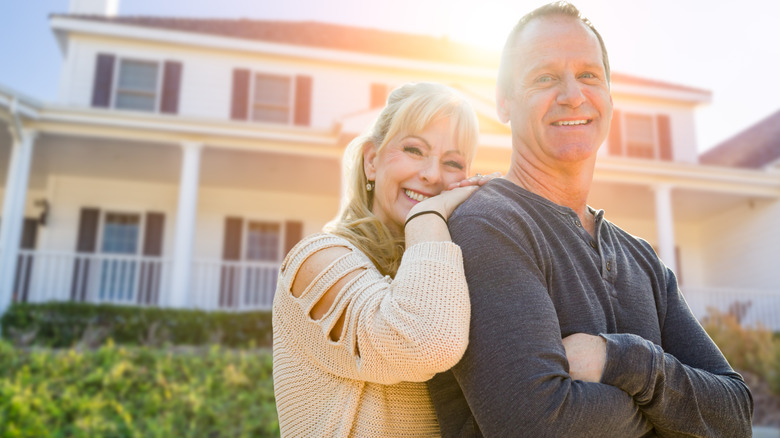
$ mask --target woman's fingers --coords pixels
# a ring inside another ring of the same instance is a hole
[[[487,182],[495,178],[502,176],[500,172],[494,172],[488,175],[483,175],[479,173],[471,177],[450,185],[446,190],[451,190],[458,187],[465,187],[475,185],[482,186]]]

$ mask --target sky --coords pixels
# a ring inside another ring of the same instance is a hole
[[[773,0],[742,0],[738,2],[709,0],[573,0],[574,4],[594,23],[607,44],[612,71],[710,90],[713,102],[696,111],[698,147],[702,152],[780,110],[780,2]],[[178,0],[119,0],[119,14],[215,18],[246,18],[326,22],[437,36],[496,50],[501,48],[509,30],[522,15],[549,0]],[[69,0],[0,0],[0,16],[4,17],[0,31],[0,84],[44,102],[56,101],[62,57],[48,22],[49,13],[67,13]]]

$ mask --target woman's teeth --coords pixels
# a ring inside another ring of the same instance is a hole
[[[407,189],[404,189],[405,194],[410,198],[416,201],[420,202],[425,200],[429,198],[429,196],[427,196],[411,191]]]

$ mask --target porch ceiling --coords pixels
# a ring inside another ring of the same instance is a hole
[[[606,182],[595,180],[592,186],[588,204],[597,209],[604,209],[608,219],[617,217],[655,220],[655,196],[652,188],[644,185],[622,184],[614,182]],[[686,222],[695,222],[723,213],[741,203],[748,203],[754,200],[752,196],[727,193],[720,193],[689,189],[675,188],[672,191],[672,209],[675,220]]]
[[[30,188],[44,189],[49,175],[60,175],[96,179],[108,179],[149,182],[178,185],[181,168],[181,149],[177,144],[127,141],[116,139],[58,135],[42,133],[36,138],[30,178]],[[340,191],[340,160],[325,157],[309,157],[301,155],[288,155],[258,151],[223,149],[206,145],[201,158],[200,185],[247,190],[262,190],[338,196]],[[5,186],[10,158],[11,140],[7,130],[0,129],[0,187]]]

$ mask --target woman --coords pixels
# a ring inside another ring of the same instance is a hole
[[[274,348],[274,386],[282,436],[439,436],[438,424],[424,381],[456,364],[467,347],[470,306],[459,247],[451,242],[446,221],[453,209],[489,178],[479,176],[465,180],[475,150],[478,132],[476,117],[470,105],[453,90],[437,83],[406,84],[391,93],[387,104],[368,133],[354,140],[347,148],[344,160],[348,189],[338,218],[326,228],[327,233],[308,237],[291,250],[282,265],[273,308]]]

